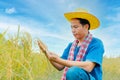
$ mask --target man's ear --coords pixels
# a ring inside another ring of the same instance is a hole
[[[89,26],[90,25],[86,24],[84,26],[88,31]]]

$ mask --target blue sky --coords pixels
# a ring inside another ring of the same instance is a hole
[[[68,44],[70,42],[74,40],[74,38],[72,35],[70,27],[70,23],[64,18],[64,13],[67,12],[73,11],[78,8],[84,8],[99,18],[101,23],[100,27],[98,29],[90,31],[94,36],[99,38],[102,39],[103,42],[105,47],[105,55],[109,57],[110,56],[116,56],[120,55],[120,50],[119,52],[120,46],[120,0],[23,0],[25,1],[19,0],[0,0],[0,32],[4,32],[9,26],[8,32],[6,33],[10,34],[18,32],[17,31],[18,25],[22,26],[21,27],[21,32],[25,32],[23,31],[29,32],[32,36],[34,40],[37,38],[39,38],[44,42],[46,43],[49,49],[50,50],[55,52],[61,55],[64,49]],[[38,48],[35,49],[38,50]]]

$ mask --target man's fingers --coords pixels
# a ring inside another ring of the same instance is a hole
[[[43,48],[47,49],[47,47],[40,39],[38,42],[39,46],[41,46]]]
[[[41,50],[46,53],[47,51],[47,46],[40,40],[36,41],[38,42],[38,45]]]

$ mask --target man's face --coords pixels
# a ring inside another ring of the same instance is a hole
[[[72,19],[71,22],[71,26],[72,32],[74,36],[76,39],[80,39],[84,38],[85,35],[87,30],[86,27],[81,24],[80,24],[79,20],[75,19]]]

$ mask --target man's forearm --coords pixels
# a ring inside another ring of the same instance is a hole
[[[51,64],[58,70],[60,71],[63,70],[65,66],[55,62],[51,60],[50,59]]]
[[[83,62],[77,61],[71,61],[62,59],[58,57],[55,59],[51,59],[55,62],[58,63],[67,67],[77,66],[80,67],[89,72],[91,72],[95,65],[95,63],[88,61]]]

